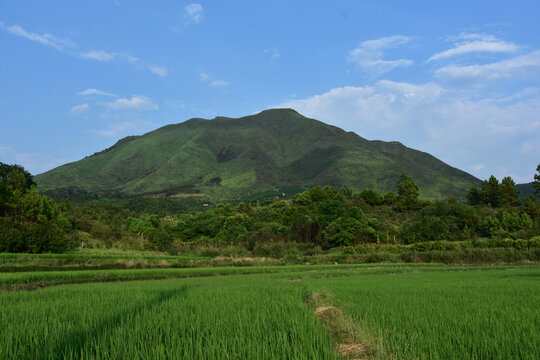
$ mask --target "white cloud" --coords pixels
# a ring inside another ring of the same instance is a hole
[[[110,61],[114,59],[115,59],[115,55],[101,50],[94,50],[86,52],[80,53],[80,57],[86,59],[90,59],[99,61],[104,62]]]
[[[270,59],[273,60],[278,59],[280,56],[280,54],[277,48],[269,48],[264,50],[264,53],[269,54],[270,54]]]
[[[185,12],[185,16],[191,21],[196,24],[200,23],[202,21],[203,15],[203,8],[201,4],[195,3],[193,3],[188,5],[184,8]]]
[[[354,131],[361,136],[374,139],[406,141],[406,145],[433,154],[451,165],[463,169],[472,169],[475,165],[484,164],[485,168],[476,167],[475,175],[486,178],[493,172],[499,178],[509,174],[497,173],[500,163],[508,164],[507,169],[513,173],[526,173],[535,169],[540,153],[539,147],[527,152],[532,147],[528,145],[519,146],[515,144],[529,143],[537,144],[540,137],[540,120],[537,113],[540,108],[540,96],[519,98],[510,103],[502,103],[495,99],[477,99],[469,97],[462,92],[433,83],[419,84],[401,83],[384,80],[370,86],[336,88],[322,94],[299,100],[293,100],[282,103],[277,107],[293,108],[306,116],[321,120],[348,130]],[[525,181],[527,178],[517,178],[516,181]]]
[[[475,164],[470,167],[474,172],[478,172],[484,169],[485,167],[485,165],[480,163],[479,164]]]
[[[33,41],[37,42],[43,45],[52,47],[60,51],[64,49],[64,47],[71,47],[75,44],[69,40],[61,39],[47,33],[43,34],[32,33],[27,31],[20,26],[19,25],[7,26],[4,23],[0,22],[0,27],[8,32],[13,35],[19,36],[27,39]]]
[[[211,80],[210,86],[217,87],[225,87],[231,84],[227,81],[223,80],[213,80],[212,82]]]
[[[107,107],[113,110],[134,110],[138,111],[149,110],[154,110],[158,109],[158,105],[154,104],[148,97],[144,96],[136,95],[132,95],[131,99],[123,98],[118,99],[114,102],[106,103]]]
[[[202,82],[206,82],[210,80],[210,79],[209,75],[205,73],[201,73],[200,76],[200,81]]]
[[[494,42],[476,41],[460,44],[454,48],[438,53],[429,58],[427,62],[431,61],[443,59],[451,57],[475,52],[489,52],[494,53],[515,52],[520,48],[516,45],[502,41]]]
[[[214,79],[211,77],[206,73],[200,73],[199,78],[201,82],[205,83],[209,83],[210,86],[215,87],[225,87],[230,85],[229,81],[223,80]]]
[[[436,77],[444,80],[479,81],[484,82],[496,80],[513,79],[531,79],[540,76],[540,49],[527,54],[518,56],[510,59],[497,62],[479,65],[451,65],[440,68],[436,72]]]
[[[71,109],[71,113],[76,114],[84,112],[90,109],[90,106],[86,103],[78,105],[72,107]]]
[[[462,33],[458,36],[449,38],[455,42],[455,47],[436,54],[429,58],[427,62],[439,60],[461,55],[483,52],[494,53],[512,53],[517,51],[521,48],[515,44],[499,40],[495,36],[484,34],[476,34]]]
[[[107,92],[93,88],[90,88],[88,89],[77,93],[77,95],[81,95],[85,96],[96,95],[106,96],[117,97],[115,94]]]
[[[412,65],[413,61],[407,59],[387,60],[380,59],[383,57],[385,49],[394,48],[405,44],[410,41],[410,38],[400,35],[393,36],[372,40],[363,41],[360,45],[349,53],[348,61],[355,63],[359,69],[363,71],[369,76],[374,78],[384,74],[398,67],[404,67]]]
[[[168,72],[168,70],[164,67],[162,67],[154,65],[148,65],[148,69],[155,74],[161,77],[163,77],[167,76]]]

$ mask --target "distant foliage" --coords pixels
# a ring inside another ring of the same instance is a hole
[[[493,176],[482,184],[481,189],[472,188],[468,195],[468,205],[454,199],[427,201],[419,199],[419,189],[413,177],[403,173],[396,184],[397,195],[391,192],[383,195],[373,189],[354,193],[347,189],[328,186],[317,186],[303,191],[288,199],[212,204],[205,206],[200,202],[184,199],[173,199],[156,196],[108,201],[104,199],[72,206],[66,201],[58,203],[38,192],[24,173],[17,166],[5,170],[0,185],[0,251],[19,252],[60,252],[72,247],[109,248],[168,251],[176,254],[196,247],[206,249],[206,256],[216,256],[221,254],[219,249],[229,249],[227,253],[245,256],[284,257],[295,262],[301,254],[314,254],[341,246],[349,253],[370,253],[375,250],[398,253],[425,248],[430,250],[466,248],[466,244],[476,247],[499,247],[530,248],[532,243],[522,243],[540,234],[540,204],[531,195],[520,204],[513,180],[507,176],[500,182]]]
[[[495,176],[491,175],[489,180],[484,180],[480,190],[475,187],[471,188],[467,196],[468,203],[471,205],[490,205],[491,207],[512,206],[516,206],[520,205],[519,193],[516,188],[516,184],[511,177],[506,177],[502,179],[501,184]]]

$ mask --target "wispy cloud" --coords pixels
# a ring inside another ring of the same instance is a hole
[[[206,82],[210,80],[210,78],[208,74],[204,73],[200,73],[199,77],[201,82]]]
[[[72,47],[76,45],[73,42],[69,40],[59,38],[47,33],[43,34],[32,33],[27,31],[19,25],[7,26],[2,22],[0,22],[0,28],[4,30],[13,35],[19,36],[25,38],[29,40],[34,41],[46,46],[52,47],[60,51],[61,51],[66,47]]]
[[[83,91],[77,93],[77,95],[89,96],[94,95],[108,96],[113,97],[117,97],[117,95],[112,93],[107,92],[93,88],[90,88]]]
[[[480,82],[480,84],[484,84],[489,81],[511,79],[515,80],[520,79],[528,79],[537,78],[540,74],[540,49],[527,54],[522,55],[506,60],[486,64],[464,65],[451,65],[442,67],[436,71],[436,77],[444,80],[461,81],[469,81]]]
[[[76,114],[84,112],[90,109],[90,106],[86,103],[78,105],[72,107],[71,109],[71,113]]]
[[[168,72],[168,69],[164,67],[162,67],[155,65],[148,65],[148,69],[155,74],[161,77],[163,77],[167,76]]]
[[[200,23],[202,21],[203,17],[203,8],[201,4],[195,3],[193,3],[188,5],[184,7],[185,12],[185,16],[192,22],[196,24]]]
[[[227,81],[223,80],[214,80],[210,82],[210,86],[217,87],[225,87],[231,84]]]
[[[199,77],[201,82],[206,83],[213,87],[225,87],[230,85],[229,81],[223,80],[214,79],[211,77],[206,73],[200,73]]]
[[[280,53],[277,48],[267,48],[269,49],[265,49],[264,52],[265,53],[270,55],[270,59],[273,60],[277,59],[280,57]]]
[[[436,54],[431,57],[427,60],[429,62],[472,53],[479,53],[483,52],[492,53],[512,53],[517,51],[521,48],[517,45],[512,43],[499,40],[494,36],[483,34],[471,34],[463,33],[459,35],[461,36],[450,38],[456,41],[455,47]]]
[[[357,67],[366,73],[369,77],[376,78],[398,67],[404,67],[412,65],[413,61],[408,59],[386,60],[382,59],[385,49],[393,48],[404,45],[410,41],[410,38],[400,35],[393,36],[372,40],[363,41],[360,45],[349,53],[348,61],[355,63]]]
[[[137,111],[152,110],[157,110],[159,105],[154,104],[148,97],[144,96],[136,95],[132,95],[131,99],[125,98],[120,98],[113,102],[105,103],[106,106],[110,109],[119,111],[122,110],[133,110]]]
[[[93,60],[103,62],[110,62],[114,61],[129,64],[133,64],[139,61],[139,58],[123,52],[109,52],[102,50],[79,51],[74,49],[78,46],[70,40],[62,39],[47,33],[43,34],[39,34],[30,32],[18,25],[8,26],[1,22],[0,23],[0,29],[4,30],[13,35],[19,36],[39,43],[43,45],[48,46],[60,51],[66,50],[66,53],[71,56],[75,56],[84,59]],[[145,66],[144,64],[148,64],[146,67],[148,70],[161,77],[165,77],[168,73],[168,69],[148,63],[143,60],[141,66]],[[69,50],[65,48],[70,48]]]
[[[89,59],[103,62],[107,62],[115,59],[115,55],[111,53],[103,51],[104,50],[91,50],[93,51],[84,52],[80,53],[80,57],[84,59]]]

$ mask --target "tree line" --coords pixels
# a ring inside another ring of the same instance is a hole
[[[204,246],[226,247],[231,246],[256,254],[265,254],[262,250],[272,244],[294,243],[305,249],[317,248],[325,250],[337,247],[376,244],[408,245],[434,241],[475,241],[479,239],[530,239],[540,234],[540,203],[530,196],[521,202],[513,180],[508,177],[499,182],[494,176],[483,182],[480,189],[472,188],[467,197],[467,204],[453,198],[443,201],[427,201],[419,198],[419,189],[413,178],[403,172],[396,183],[396,192],[381,193],[367,189],[356,194],[347,189],[328,186],[319,186],[303,191],[291,199],[215,204],[201,211],[182,211],[159,215],[150,213],[136,203],[147,204],[148,198],[133,199],[130,208],[111,202],[96,201],[74,205],[65,200],[57,202],[37,191],[30,174],[20,166],[0,164],[0,251],[17,252],[59,252],[75,247],[114,247],[128,249],[152,249],[178,253],[189,247]],[[536,190],[540,194],[540,164],[534,185]],[[153,203],[168,202],[177,200],[152,198]]]

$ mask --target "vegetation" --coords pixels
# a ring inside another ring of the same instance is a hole
[[[72,199],[112,197],[124,199],[137,195],[157,195],[178,197],[210,202],[267,196],[291,196],[309,187],[328,184],[358,192],[364,189],[372,189],[385,193],[394,189],[398,177],[405,171],[418,183],[422,198],[439,199],[451,196],[463,198],[470,187],[479,185],[480,181],[467,173],[451,167],[428,154],[408,148],[396,142],[369,141],[357,135],[303,116],[291,109],[274,109],[238,119],[219,117],[212,120],[194,119],[179,124],[166,126],[141,136],[124,138],[110,148],[76,162],[64,165],[36,177],[39,190],[52,196]]]
[[[540,165],[539,163],[536,169],[537,173],[534,176],[534,180],[532,184],[533,188],[534,187],[536,195],[540,196]]]
[[[39,194],[35,187],[30,174],[21,167],[16,165],[10,166],[0,162],[0,251],[15,252],[60,252],[75,245],[70,235],[72,230],[72,225],[67,218],[67,203],[58,204],[50,198]]]
[[[516,358],[533,360],[540,349],[536,334],[539,292],[535,283],[539,267],[494,267],[391,266],[357,267],[280,267],[279,273],[108,283],[80,284],[52,287],[35,291],[0,292],[0,305],[3,310],[0,319],[0,358],[64,359],[81,358],[123,358],[220,359],[224,358],[285,359],[389,358],[470,359],[484,358],[501,359]],[[0,280],[19,275],[27,279],[38,274],[1,274]],[[317,314],[333,305],[334,313],[324,317]],[[189,269],[193,274],[212,271],[217,269]],[[349,348],[360,349],[360,353],[344,352]],[[244,272],[246,268],[231,268],[236,273]],[[147,270],[133,270],[132,274]],[[46,271],[43,275],[57,275]]]
[[[167,262],[167,266],[184,267],[203,265],[216,265],[212,259],[218,256],[234,258],[254,257],[279,259],[281,264],[308,262],[317,263],[363,261],[416,261],[420,258],[430,261],[455,262],[507,261],[536,260],[540,229],[540,204],[530,196],[520,204],[512,178],[504,178],[501,184],[494,176],[483,183],[481,190],[470,188],[468,205],[454,199],[429,201],[419,198],[419,188],[412,176],[402,173],[396,184],[397,196],[392,192],[381,194],[374,190],[364,190],[359,193],[329,186],[307,189],[289,199],[214,204],[206,206],[188,201],[147,197],[129,199],[129,209],[125,203],[101,201],[72,205],[66,201],[59,203],[37,192],[29,175],[15,165],[5,171],[1,185],[2,203],[0,251],[37,253],[60,252],[70,249],[114,248],[124,250],[157,251],[188,256]],[[70,266],[92,269],[129,268],[129,258],[124,264],[110,259],[85,264],[75,261]],[[64,266],[62,262],[44,264],[37,262],[24,265],[27,270]],[[158,259],[142,259],[138,267],[161,267]],[[450,252],[443,257],[435,254],[414,256],[408,254],[434,251]],[[515,249],[514,254],[503,251],[485,252],[486,248]],[[16,271],[19,267],[5,263],[4,270]],[[162,208],[161,214],[147,213],[149,208]],[[162,200],[171,206],[158,206]],[[203,211],[188,211],[195,206]],[[174,206],[171,201],[184,205]]]
[[[540,349],[537,330],[540,289],[537,285],[538,269],[522,269],[511,271],[490,270],[466,272],[436,271],[424,272],[420,269],[380,276],[364,276],[361,271],[348,277],[314,278],[303,280],[310,291],[328,293],[333,304],[349,315],[354,323],[380,337],[379,341],[387,354],[385,358],[402,359],[535,359]]]

